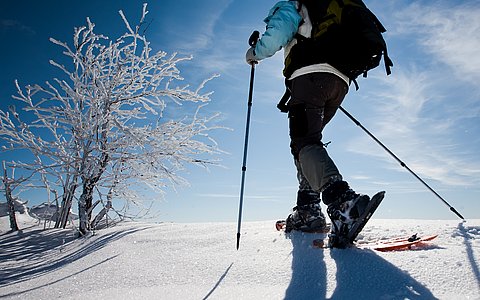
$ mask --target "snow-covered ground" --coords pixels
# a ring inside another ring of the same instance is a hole
[[[313,239],[320,235],[295,233],[288,237],[274,229],[273,221],[243,223],[240,248],[236,250],[236,223],[169,224],[125,223],[97,232],[90,238],[75,239],[71,230],[52,230],[42,231],[36,222],[21,214],[20,221],[23,232],[8,233],[8,217],[0,217],[0,299],[248,299],[480,299],[480,220],[459,221],[391,220],[372,219],[359,237],[365,241],[415,234],[439,234],[438,238],[425,248],[407,251],[383,253],[365,249],[317,249],[311,247]]]

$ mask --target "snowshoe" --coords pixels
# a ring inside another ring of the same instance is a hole
[[[311,204],[300,206],[295,207],[293,213],[288,216],[285,223],[285,230],[287,233],[295,230],[305,232],[325,232],[327,227],[326,220],[324,215],[321,210],[320,203]]]

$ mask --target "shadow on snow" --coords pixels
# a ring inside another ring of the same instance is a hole
[[[336,264],[336,287],[329,299],[381,299],[385,298],[406,299],[435,299],[435,297],[427,288],[404,271],[384,259],[372,250],[358,249],[333,249],[327,251],[311,247],[313,239],[325,237],[325,235],[312,234],[292,233],[290,238],[293,245],[292,260],[292,278],[284,299],[327,299],[327,270],[324,258],[325,253],[330,253]]]
[[[219,286],[225,278],[233,265],[233,263],[231,263],[224,273],[219,279],[215,285],[214,286],[202,300],[205,300],[209,298]]]
[[[17,283],[29,280],[47,274],[90,254],[104,247],[108,244],[125,236],[145,229],[147,228],[139,228],[118,232],[114,232],[102,235],[98,237],[80,238],[75,238],[71,230],[56,229],[44,230],[35,230],[24,233],[22,232],[12,233],[0,236],[0,243],[1,247],[0,258],[0,287],[5,287]],[[80,273],[99,265],[115,257],[115,255],[93,266],[89,266],[77,273]],[[20,294],[28,291],[22,291],[14,294]],[[0,295],[0,297],[7,296],[13,295]]]
[[[480,270],[475,258],[473,249],[472,240],[474,240],[479,237],[476,237],[476,235],[480,235],[480,227],[465,227],[464,222],[460,222],[457,228],[458,234],[463,237],[467,255],[471,266],[472,271],[477,281],[478,288],[480,289]]]
[[[327,270],[324,258],[324,251],[321,249],[316,249],[312,247],[313,240],[319,238],[324,238],[326,234],[305,234],[298,232],[292,232],[286,236],[291,240],[293,246],[292,255],[292,279],[286,291],[285,300],[294,299],[325,299],[327,291]]]

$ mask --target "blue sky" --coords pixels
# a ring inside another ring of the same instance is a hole
[[[342,105],[432,187],[467,218],[480,218],[480,84],[480,33],[480,4],[476,1],[446,1],[366,0],[367,4],[377,15],[388,30],[386,36],[390,55],[394,62],[393,75],[386,77],[382,67],[370,73],[368,79],[359,79],[360,91],[351,90]],[[241,0],[162,0],[149,3],[147,20],[151,22],[146,35],[155,51],[161,50],[194,56],[193,61],[179,65],[186,82],[195,85],[216,72],[221,75],[206,86],[206,90],[214,91],[211,102],[206,109],[210,112],[222,112],[221,125],[233,129],[216,131],[211,134],[227,154],[221,155],[223,167],[208,170],[192,167],[183,175],[190,183],[190,187],[179,187],[176,192],[168,190],[165,199],[155,201],[159,219],[163,221],[192,222],[203,221],[233,221],[237,219],[250,68],[244,61],[248,38],[253,30],[264,31],[263,19],[275,1]],[[60,48],[48,41],[50,37],[71,43],[74,27],[83,26],[87,16],[95,23],[97,32],[115,38],[125,29],[117,10],[122,9],[133,24],[140,16],[143,1],[88,0],[80,2],[54,0],[36,1],[0,1],[0,109],[5,110],[12,102],[11,95],[15,93],[14,79],[18,79],[21,85],[46,82],[59,74],[47,61],[62,56]],[[272,220],[286,217],[296,202],[296,176],[289,150],[288,129],[286,115],[279,112],[275,106],[283,91],[282,65],[283,55],[280,51],[275,56],[260,63],[256,69],[243,215],[245,220]],[[376,218],[403,218],[456,219],[447,207],[340,111],[324,132],[324,142],[331,141],[328,150],[346,179],[356,191],[369,194],[385,189],[388,195],[376,214]],[[0,153],[0,160],[12,159],[12,154]]]

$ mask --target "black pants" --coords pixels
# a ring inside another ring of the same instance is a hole
[[[324,128],[333,117],[348,91],[348,85],[340,78],[334,74],[326,73],[313,73],[300,76],[292,80],[291,85],[291,99],[288,104],[289,108],[289,125],[291,142],[290,144],[297,168],[299,181],[299,196],[301,190],[312,190],[317,192],[321,192],[322,188],[331,178],[336,177],[341,180],[341,175],[335,164],[328,154],[322,143],[322,132]],[[308,202],[301,199],[297,199],[297,204]],[[301,179],[306,179],[307,183]]]

